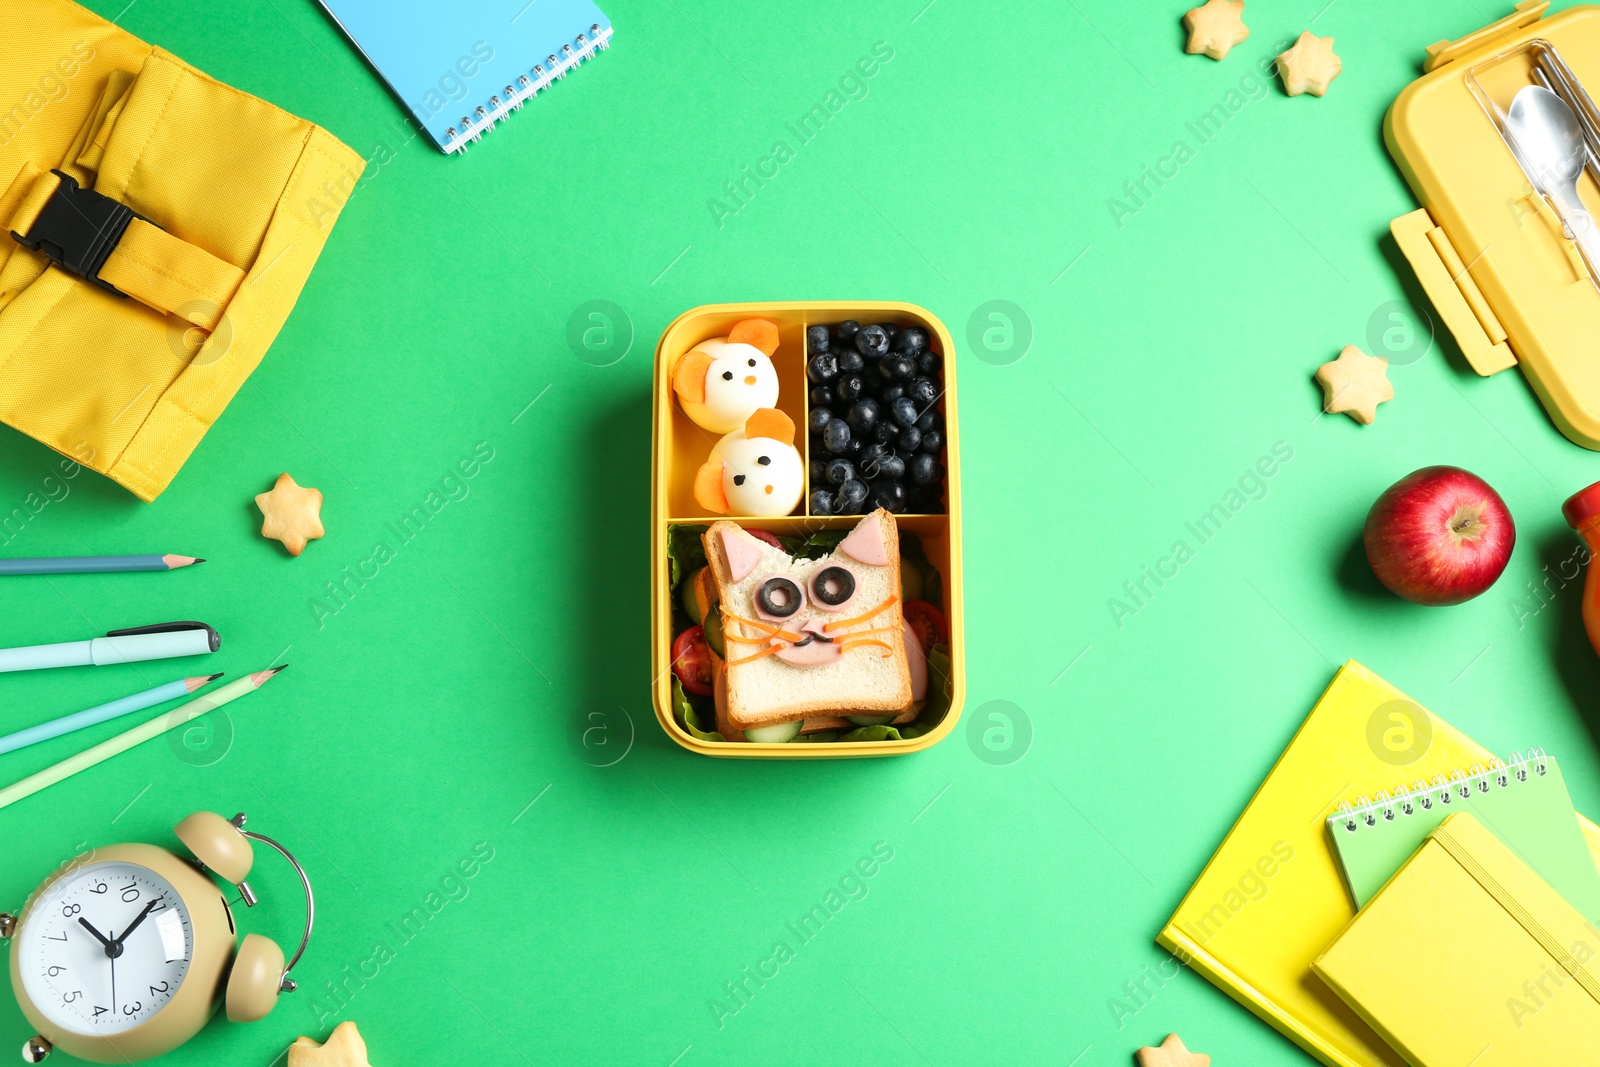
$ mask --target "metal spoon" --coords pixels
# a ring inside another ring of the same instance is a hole
[[[1563,226],[1589,268],[1589,280],[1600,286],[1600,233],[1595,230],[1595,219],[1578,196],[1578,175],[1583,173],[1587,155],[1582,125],[1561,97],[1540,85],[1531,85],[1516,92],[1506,116],[1506,133],[1522,159],[1532,183],[1555,205],[1555,213],[1560,214]]]
[[[1575,242],[1589,269],[1591,280],[1600,286],[1600,236],[1592,216],[1578,195],[1577,180],[1583,171],[1587,156],[1582,127],[1574,113],[1556,94],[1540,85],[1523,87],[1514,97],[1505,121],[1506,132],[1525,164],[1534,185],[1553,202],[1568,237]]]

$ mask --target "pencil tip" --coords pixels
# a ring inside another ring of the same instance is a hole
[[[206,680],[208,682],[213,681],[223,676],[224,672],[217,672],[207,677]]]
[[[206,558],[193,558],[193,564],[200,564],[206,562]]]
[[[269,674],[274,676],[279,673],[287,669],[288,664],[285,663],[269,669]]]

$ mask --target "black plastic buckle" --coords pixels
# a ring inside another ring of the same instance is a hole
[[[125,205],[94,190],[83,187],[71,176],[59,170],[51,170],[60,180],[60,186],[45,204],[27,237],[12,230],[11,236],[24,247],[43,252],[58,266],[106,291],[121,296],[127,296],[97,275],[134,218],[144,218]]]

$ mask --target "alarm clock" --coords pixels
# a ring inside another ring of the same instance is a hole
[[[250,1022],[267,1016],[280,994],[297,988],[289,973],[306,949],[314,922],[314,898],[308,875],[291,854],[275,840],[247,830],[243,812],[229,820],[205,811],[185,818],[174,831],[193,859],[150,844],[121,844],[97,848],[65,864],[36,890],[19,915],[0,914],[0,939],[9,939],[11,986],[23,1014],[38,1033],[23,1045],[24,1060],[39,1063],[55,1048],[94,1063],[123,1063],[153,1058],[177,1048],[198,1033],[221,1004],[231,1022]],[[253,932],[238,943],[232,909],[212,875],[236,886],[247,908],[258,901],[246,879],[254,861],[252,840],[281,853],[299,876],[306,898],[306,922],[299,946],[288,962],[278,944]]]

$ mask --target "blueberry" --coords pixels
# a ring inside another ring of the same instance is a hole
[[[865,365],[864,359],[860,353],[852,349],[848,349],[838,354],[839,368],[841,373],[856,373],[862,371]]]
[[[821,482],[825,477],[826,466],[823,460],[819,458],[812,458],[809,463],[808,467],[810,480],[813,483]]]
[[[881,385],[885,385],[896,382],[896,374],[891,360],[886,359],[876,362],[874,380]]]
[[[913,457],[909,466],[910,478],[915,485],[924,487],[935,484],[939,480],[940,472],[938,463],[932,454],[922,453]]]
[[[906,387],[906,395],[912,398],[924,410],[934,403],[939,394],[938,386],[930,379],[926,377],[914,377]]]
[[[839,486],[837,493],[837,512],[842,513],[852,513],[859,512],[870,494],[867,485],[860,480],[852,479]]]
[[[875,506],[883,508],[893,513],[899,513],[905,510],[908,500],[908,494],[904,485],[897,481],[887,480],[880,480],[873,483],[872,501]]]
[[[809,429],[814,432],[821,432],[833,417],[831,410],[824,406],[812,407],[809,414],[808,421]]]
[[[874,441],[881,443],[887,443],[898,439],[899,429],[892,419],[880,419],[872,430]]]
[[[896,380],[905,381],[911,379],[916,375],[917,369],[915,360],[908,356],[902,355],[895,355],[884,360],[884,366],[890,367]]]
[[[809,509],[812,515],[829,515],[834,513],[834,503],[833,494],[826,490],[818,489],[811,493],[809,499]]]
[[[833,454],[850,458],[854,458],[858,454],[864,443],[862,439],[852,434],[851,438],[842,449],[836,450]]]
[[[876,426],[879,420],[880,409],[878,403],[870,398],[864,398],[855,402],[849,410],[846,416],[847,421],[854,432],[865,435]]]
[[[877,325],[870,325],[860,329],[854,336],[854,344],[859,353],[868,358],[880,358],[888,352],[889,341],[886,333],[882,327]]]
[[[880,389],[878,394],[880,402],[886,406],[890,405],[905,394],[904,386],[898,383],[891,385],[884,386]]]
[[[828,327],[819,325],[812,325],[807,328],[806,337],[807,351],[813,354],[827,352],[830,347],[830,339]]]
[[[918,356],[927,350],[928,337],[925,331],[917,327],[909,327],[899,332],[895,339],[894,350],[899,353],[914,357]]]
[[[907,396],[901,396],[893,401],[890,408],[893,419],[902,427],[914,427],[916,422],[920,415],[920,410],[916,402]]]
[[[838,357],[831,353],[820,353],[811,357],[807,365],[807,374],[812,383],[825,384],[834,380],[839,374]]]
[[[917,428],[925,434],[930,431],[939,429],[937,412],[929,409],[925,409],[917,421]]]
[[[892,323],[882,323],[881,326],[888,338],[892,347],[898,334],[901,332],[901,327]]]
[[[857,465],[860,472],[869,479],[877,478],[881,472],[881,464],[884,458],[892,454],[888,446],[881,442],[873,442],[862,447],[857,458]]]
[[[864,387],[864,382],[861,374],[844,374],[839,377],[834,385],[836,396],[841,403],[853,404],[861,397]]]
[[[921,445],[922,439],[921,432],[913,425],[901,429],[898,441],[899,450],[908,454],[917,451]]]
[[[923,452],[932,455],[936,455],[944,448],[944,437],[941,430],[934,429],[923,434],[920,447]]]
[[[816,385],[811,388],[809,395],[812,406],[831,407],[835,404],[835,396],[832,388],[825,385]]]
[[[826,464],[826,478],[828,482],[836,486],[841,485],[845,482],[851,480],[855,477],[855,471],[853,466],[848,460],[841,458],[834,458]]]
[[[932,377],[938,375],[940,368],[939,357],[933,353],[924,351],[916,356],[917,369],[920,374]]]
[[[899,456],[891,452],[882,457],[878,463],[878,472],[879,478],[885,478],[892,481],[899,481],[906,475],[906,462]]]
[[[841,346],[846,346],[852,342],[856,333],[862,328],[856,320],[846,320],[834,327],[834,334]]]
[[[844,452],[852,439],[850,427],[844,420],[834,418],[823,431],[823,441],[825,449],[832,453]]]

